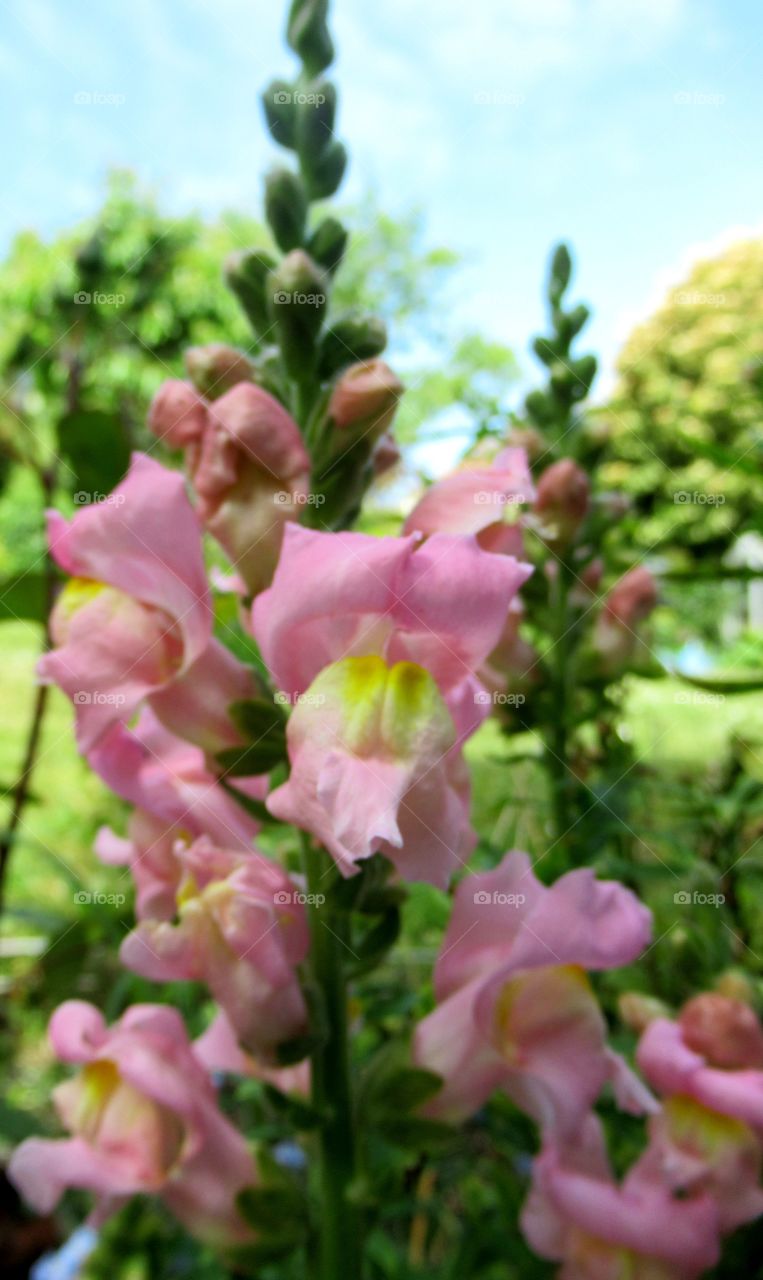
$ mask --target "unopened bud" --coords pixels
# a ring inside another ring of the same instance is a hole
[[[704,993],[686,1002],[678,1018],[685,1044],[703,1057],[712,1066],[725,1069],[763,1068],[763,1029],[755,1013],[748,1005],[717,993]]]
[[[275,259],[269,254],[260,250],[245,250],[232,253],[226,260],[224,271],[226,282],[238,299],[256,332],[265,333],[271,324],[267,303],[266,279],[275,266]]]
[[[287,26],[287,43],[300,57],[305,65],[309,75],[317,75],[333,61],[334,49],[327,23],[328,0],[292,0]]]
[[[305,237],[305,233],[308,205],[307,196],[300,177],[288,169],[280,167],[270,171],[265,180],[265,211],[267,220],[279,248],[286,253],[301,246]]]
[[[643,566],[638,566],[628,572],[614,585],[606,599],[603,612],[609,620],[631,629],[646,619],[656,606],[658,599],[658,589],[655,580],[649,571]]]
[[[736,968],[725,970],[715,982],[715,988],[718,993],[728,998],[752,1005],[755,998],[754,989],[747,974],[743,970]]]
[[[286,81],[276,79],[269,84],[262,95],[262,104],[267,124],[271,135],[278,144],[292,150],[296,149],[296,105],[292,86]]]
[[[352,429],[354,434],[368,435],[378,439],[386,432],[391,423],[404,388],[391,368],[383,361],[377,359],[354,365],[345,371],[335,386],[329,404],[329,416],[340,430]]]
[[[301,158],[311,200],[326,199],[336,192],[342,181],[349,157],[343,144],[333,140],[328,147],[318,156],[304,154]]]
[[[380,318],[373,316],[350,316],[338,318],[325,333],[320,344],[318,372],[321,379],[328,379],[341,369],[355,363],[370,361],[384,350],[387,339],[386,326]]]
[[[163,383],[152,400],[148,415],[148,427],[156,437],[172,447],[185,447],[200,439],[205,427],[207,414],[207,405],[194,386],[184,380],[172,379]]]
[[[327,150],[332,143],[337,103],[337,94],[334,86],[323,77],[305,85],[297,106],[296,129],[297,146],[302,162],[309,168],[312,163]]]
[[[184,361],[190,378],[197,390],[208,400],[214,400],[241,381],[251,381],[253,370],[251,362],[242,352],[225,344],[213,343],[207,345],[188,348],[184,354]]]
[[[296,249],[289,253],[269,276],[267,285],[270,314],[278,333],[285,363],[290,375],[298,377],[314,367],[316,358],[316,341],[328,303],[329,285],[328,275],[302,250]]]
[[[639,992],[625,992],[618,999],[618,1011],[622,1022],[636,1033],[641,1034],[650,1023],[657,1018],[663,1018],[668,1017],[670,1012],[667,1006],[661,1000]]]
[[[381,436],[372,453],[371,460],[374,475],[377,479],[398,465],[401,459],[400,450],[391,432],[387,431]]]
[[[551,545],[565,545],[572,541],[587,513],[589,504],[589,482],[586,473],[571,459],[565,458],[551,465],[541,474],[537,487],[537,494],[534,511],[541,518],[546,530],[546,540]]]
[[[308,251],[311,257],[331,274],[335,272],[342,260],[347,246],[348,234],[345,228],[336,218],[329,216],[321,221],[309,240],[307,246]]]

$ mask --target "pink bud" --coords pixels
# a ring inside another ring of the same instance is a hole
[[[164,382],[153,398],[148,415],[148,426],[153,434],[171,446],[184,447],[198,440],[202,435],[206,421],[207,404],[190,383],[177,379]]]
[[[647,618],[657,604],[658,598],[658,588],[653,576],[645,567],[638,566],[627,573],[613,586],[605,602],[604,611],[610,621],[619,623],[631,629]]]
[[[329,405],[329,415],[339,429],[362,428],[363,434],[370,432],[377,438],[383,435],[391,423],[404,388],[392,369],[383,360],[375,359],[350,366],[341,377],[334,388]]]
[[[252,380],[253,365],[244,354],[235,348],[222,343],[214,343],[206,345],[188,348],[184,354],[184,360],[190,378],[197,390],[208,399],[213,400],[240,382]]]
[[[754,1011],[746,1004],[716,993],[703,993],[687,1002],[678,1016],[685,1044],[704,1057],[710,1065],[724,1069],[763,1068],[763,1029]]]
[[[401,459],[400,451],[392,433],[388,430],[379,440],[372,454],[371,463],[375,477],[378,478],[397,466]]]
[[[568,544],[572,539],[588,512],[590,487],[587,475],[572,459],[564,458],[548,467],[542,474],[538,482],[534,511],[541,517],[547,529],[546,540],[551,544]]]

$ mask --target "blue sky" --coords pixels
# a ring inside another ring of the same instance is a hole
[[[540,323],[539,287],[549,247],[559,236],[570,239],[579,258],[578,292],[596,308],[591,341],[609,363],[634,319],[646,313],[688,258],[737,229],[759,228],[763,222],[763,169],[760,146],[763,99],[763,6],[756,0],[385,0],[334,0],[334,25],[339,52],[336,74],[342,95],[339,133],[351,147],[350,198],[373,185],[386,208],[424,207],[430,237],[462,251],[469,262],[452,297],[454,324],[481,329],[513,345],[528,369],[527,338]],[[284,6],[271,0],[88,0],[6,0],[0,16],[0,69],[6,129],[0,235],[3,246],[24,225],[49,235],[94,211],[102,197],[104,175],[111,166],[131,166],[172,211],[259,210],[262,174],[271,157],[256,103],[258,90],[273,74],[291,73],[294,64],[281,39]]]

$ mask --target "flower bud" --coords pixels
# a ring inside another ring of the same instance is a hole
[[[348,233],[342,224],[335,217],[327,217],[320,222],[308,241],[307,249],[311,257],[331,274],[335,272],[341,262],[345,252],[348,239]]]
[[[275,266],[275,259],[269,254],[260,250],[247,250],[233,252],[226,260],[224,271],[226,282],[238,299],[246,315],[256,332],[261,333],[267,331],[271,323],[266,300],[266,279]]]
[[[374,476],[377,479],[398,465],[401,459],[401,453],[392,433],[388,431],[383,434],[374,448],[371,459]]]
[[[650,572],[644,566],[637,566],[624,575],[612,588],[605,602],[604,612],[609,620],[622,626],[632,629],[647,618],[657,604],[658,598],[658,590],[656,582]]]
[[[370,435],[377,439],[385,433],[391,423],[404,388],[390,367],[383,361],[378,359],[356,364],[345,371],[335,386],[329,404],[329,416],[340,430],[352,429],[355,434]]]
[[[636,1033],[641,1034],[649,1024],[657,1018],[670,1017],[668,1007],[658,999],[640,992],[624,992],[618,999],[618,1012],[623,1023]]]
[[[329,283],[327,275],[302,249],[293,249],[268,276],[267,287],[270,313],[277,330],[286,367],[292,376],[301,377],[315,365],[316,341],[328,301]]]
[[[319,355],[319,374],[322,379],[329,379],[342,368],[355,363],[370,361],[385,349],[387,338],[386,327],[382,319],[374,316],[348,315],[336,320],[322,337]]]
[[[703,1056],[710,1065],[724,1069],[763,1068],[763,1029],[754,1011],[746,1004],[716,993],[702,993],[685,1004],[679,1016],[684,1041],[687,1046]]]
[[[266,87],[261,99],[267,125],[272,137],[279,145],[292,150],[296,149],[296,106],[291,84],[276,78]]]
[[[184,361],[190,378],[197,390],[208,400],[214,400],[241,381],[251,381],[253,370],[252,364],[244,354],[235,348],[221,343],[213,343],[203,346],[189,347],[184,354]]]
[[[537,487],[537,496],[533,511],[541,517],[546,530],[546,541],[551,545],[566,545],[571,542],[587,514],[589,502],[589,481],[585,473],[572,459],[564,458],[548,467],[541,475]]]
[[[300,177],[288,169],[280,167],[270,171],[265,180],[265,215],[279,248],[286,253],[299,247],[304,240],[308,205],[306,194]]]
[[[534,463],[543,455],[547,448],[546,442],[540,432],[532,427],[511,429],[506,439],[506,447],[515,447],[524,449],[530,462]]]
[[[163,383],[152,400],[148,415],[148,427],[156,437],[173,447],[184,447],[199,439],[203,433],[206,421],[207,405],[196,389],[188,382],[178,379],[172,379]]]
[[[287,42],[304,63],[309,75],[316,75],[330,65],[334,57],[334,49],[327,23],[328,0],[293,0],[289,15],[287,27]]]
[[[327,198],[335,193],[342,181],[348,160],[347,151],[341,142],[333,141],[320,156],[301,156],[311,200],[318,200]]]
[[[333,138],[337,101],[337,94],[334,85],[324,78],[320,78],[305,85],[305,91],[300,95],[297,107],[296,122],[296,141],[301,160],[307,167],[328,150]]]

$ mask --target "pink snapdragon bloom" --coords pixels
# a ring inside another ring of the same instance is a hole
[[[41,680],[59,685],[75,704],[78,744],[87,754],[114,724],[128,721],[142,702],[151,697],[158,715],[168,725],[212,753],[239,741],[226,712],[232,700],[252,695],[250,672],[212,637],[212,613],[204,568],[199,524],[185,493],[183,478],[141,454],[134,454],[128,476],[105,501],[80,509],[69,522],[56,512],[49,513],[50,554],[70,577],[51,614],[52,651],[41,659],[38,669]]]
[[[532,1249],[542,1257],[562,1263],[559,1280],[647,1280],[694,1280],[717,1262],[720,1254],[720,1226],[715,1205],[709,1194],[701,1193],[688,1199],[676,1199],[667,1185],[656,1179],[638,1161],[619,1187],[612,1178],[599,1120],[589,1115],[574,1145],[561,1148],[549,1141],[533,1164],[533,1187],[521,1214],[521,1227]]]
[[[631,892],[614,882],[598,882],[589,868],[570,871],[548,889],[535,877],[527,854],[512,851],[494,871],[466,877],[456,890],[452,916],[435,970],[436,1009],[419,1024],[414,1039],[414,1061],[444,1077],[442,1088],[427,1106],[429,1115],[456,1122],[481,1107],[493,1091],[500,1088],[550,1133],[572,1135],[609,1079],[622,1105],[631,1110],[649,1109],[654,1103],[623,1061],[606,1046],[606,1025],[584,970],[610,969],[634,961],[649,941],[652,917]]]
[[[294,709],[288,722],[287,739],[292,769],[289,780],[268,797],[268,809],[279,819],[308,829],[324,844],[345,876],[357,872],[356,863],[379,850],[392,859],[403,878],[445,884],[457,864],[464,861],[474,845],[469,820],[469,784],[452,717],[430,673],[412,662],[399,662],[390,667],[377,655],[341,659],[321,672]]]
[[[310,460],[295,422],[274,397],[249,381],[238,382],[213,402],[207,402],[204,415],[191,414],[172,383],[159,390],[148,421],[154,431],[164,436],[181,431],[189,473],[197,498],[197,508],[204,525],[224,549],[252,595],[270,583],[279,553],[285,523],[299,518],[300,508],[309,495]],[[183,408],[178,429],[168,423],[178,399]]]
[[[230,849],[248,850],[260,827],[223,788],[207,767],[201,749],[169,732],[150,707],[145,707],[134,726],[117,725],[104,736],[88,757],[88,762],[110,789],[128,802],[160,822],[164,827],[191,838],[206,834],[216,843]],[[267,778],[232,779],[231,785],[253,799],[263,800],[267,792]]]
[[[482,549],[521,557],[523,549],[521,528],[517,521],[520,505],[532,502],[535,493],[525,450],[520,448],[506,448],[500,452],[490,466],[467,464],[432,485],[416,505],[404,523],[404,533],[420,533],[428,536],[435,533],[474,534]]]
[[[62,1140],[28,1139],[15,1150],[8,1168],[9,1178],[37,1213],[50,1213],[67,1187],[91,1190],[97,1197],[95,1216],[101,1222],[132,1194],[158,1194],[191,1233],[219,1246],[247,1243],[254,1237],[234,1205],[237,1193],[256,1182],[255,1166],[244,1140],[220,1111],[209,1077],[195,1057],[179,1013],[166,1005],[135,1005],[108,1029],[99,1011],[87,1003],[73,999],[58,1007],[48,1028],[54,1050],[61,1060],[82,1065],[78,1076],[58,1086],[52,1093],[59,1117],[72,1136]]]
[[[254,602],[253,630],[277,685],[296,706],[286,730],[292,774],[267,800],[271,813],[310,831],[328,847],[344,875],[353,874],[356,862],[380,850],[393,860],[403,875],[444,885],[455,866],[471,848],[473,838],[468,821],[468,781],[458,748],[487,714],[474,672],[497,641],[511,598],[531,570],[509,557],[482,552],[474,539],[435,535],[422,544],[415,538],[376,538],[353,533],[321,534],[290,525],[273,585]]]
[[[294,1093],[307,1098],[310,1093],[311,1067],[309,1058],[288,1067],[274,1067],[248,1053],[242,1049],[225,1010],[219,1009],[209,1026],[193,1043],[194,1055],[210,1073],[225,1073],[258,1079],[273,1085],[285,1093]]]
[[[302,894],[279,866],[258,853],[240,853],[218,848],[203,836],[189,847],[177,843],[173,852],[181,873],[176,895],[175,920],[144,918],[124,940],[119,955],[125,966],[154,981],[194,980],[204,982],[225,1011],[242,1046],[255,1056],[269,1057],[280,1042],[296,1038],[306,1030],[307,1012],[296,972],[310,945]]]
[[[650,1083],[660,1094],[685,1096],[716,1112],[743,1122],[763,1137],[763,1032],[753,1011],[740,1002],[714,993],[700,996],[689,1002],[676,1022],[658,1017],[648,1025],[639,1043],[637,1054],[638,1065]]]
[[[710,1194],[716,1204],[721,1231],[729,1232],[763,1214],[763,1191],[760,1186],[763,1151],[760,1139],[747,1124],[712,1110],[684,1095],[675,1095],[664,1100],[660,1111],[650,1118],[649,1145],[639,1161],[640,1170],[682,1195]]]
[[[388,432],[404,389],[393,370],[380,358],[350,365],[341,375],[333,389],[328,408],[328,415],[343,436],[356,437],[366,435],[373,440],[379,440]]]
[[[430,672],[446,700],[472,678],[499,638],[509,604],[533,569],[509,556],[487,555],[472,538],[435,534],[422,544],[416,537],[378,537],[357,533],[322,533],[291,525],[285,533],[283,550],[272,586],[255,601],[252,614],[254,635],[278,687],[294,702],[326,666],[345,657],[378,654],[390,665],[400,661],[414,662]]]

